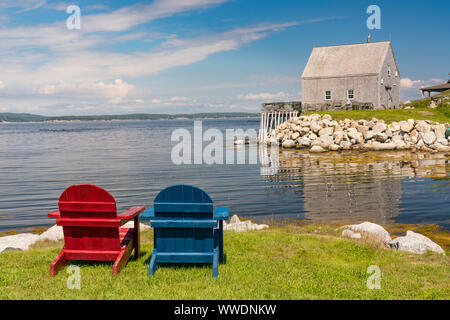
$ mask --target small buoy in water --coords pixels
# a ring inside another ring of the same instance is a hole
[[[247,136],[244,140],[240,139],[234,141],[234,144],[237,145],[241,145],[250,144],[250,140]]]

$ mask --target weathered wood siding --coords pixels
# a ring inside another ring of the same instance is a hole
[[[336,101],[347,101],[347,90],[354,90],[354,101],[373,103],[374,106],[378,105],[379,93],[378,74],[372,74],[374,75],[356,76],[348,77],[330,78],[308,79],[302,79],[302,104],[319,104]],[[325,91],[331,91],[332,100],[325,100]]]

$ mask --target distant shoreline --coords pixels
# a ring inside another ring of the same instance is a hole
[[[260,114],[258,113],[209,113],[187,114],[138,114],[116,115],[100,115],[78,116],[57,116],[51,117],[38,115],[28,114],[0,113],[0,124],[17,123],[64,123],[88,121],[128,121],[151,120],[192,120],[215,119],[253,118],[259,118]]]

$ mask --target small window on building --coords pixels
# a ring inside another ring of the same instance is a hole
[[[382,77],[380,82],[383,86],[384,83],[384,79]]]
[[[389,78],[391,75],[391,68],[389,65],[388,67],[387,74]]]
[[[348,91],[347,89],[347,99],[352,100],[354,99],[354,91],[353,89],[349,89]]]
[[[329,90],[327,91],[325,91],[325,100],[331,100],[332,96],[331,98],[331,91]]]
[[[395,73],[395,77],[396,77],[400,76],[398,75],[398,71],[396,69]]]

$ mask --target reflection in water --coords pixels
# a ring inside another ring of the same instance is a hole
[[[443,202],[441,209],[444,214],[440,220],[442,224],[448,225],[448,216],[450,212],[446,203],[449,199],[449,184],[439,180],[450,180],[449,156],[442,154],[416,154],[409,152],[376,153],[372,152],[362,153],[349,152],[343,153],[335,153],[313,154],[296,150],[282,151],[279,155],[279,160],[271,159],[280,167],[271,169],[275,174],[265,176],[265,182],[268,189],[281,189],[285,192],[303,191],[305,218],[316,221],[329,220],[359,220],[368,218],[373,221],[384,224],[393,224],[401,214],[402,208],[402,187],[407,180],[422,178],[422,183],[429,181],[437,181],[433,193],[426,192],[416,195],[427,204],[431,202],[425,198],[436,198],[436,202]],[[426,204],[423,210],[428,210]]]
[[[165,187],[179,183],[196,185],[206,190],[218,206],[230,206],[232,214],[253,218],[260,222],[268,219],[359,220],[369,219],[383,223],[399,222],[406,223],[436,223],[450,228],[448,207],[450,192],[449,165],[445,163],[450,157],[441,154],[417,155],[410,153],[338,153],[312,154],[302,151],[269,152],[270,160],[251,165],[175,165],[171,160],[171,135],[174,130],[182,128],[192,131],[195,123],[191,120],[167,121],[72,122],[62,123],[0,124],[0,231],[53,224],[53,220],[47,218],[47,212],[54,210],[61,192],[71,184],[86,183],[96,184],[110,191],[117,201],[119,211],[135,205],[151,205],[156,194]],[[203,121],[203,130],[218,129],[225,134],[226,129],[258,129],[260,119],[215,119]],[[224,152],[235,151],[236,161],[244,153],[257,152],[255,144],[235,147],[231,139],[224,146]]]

